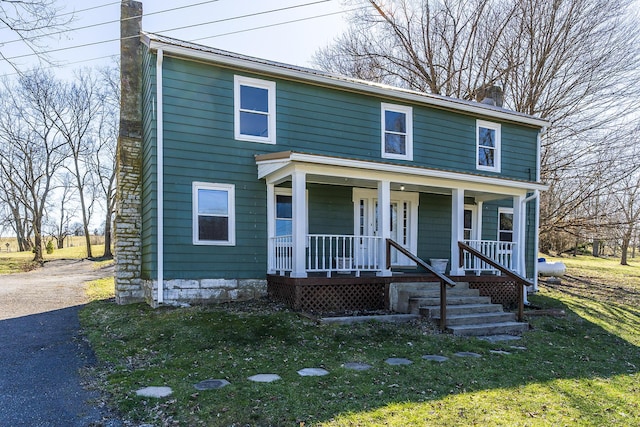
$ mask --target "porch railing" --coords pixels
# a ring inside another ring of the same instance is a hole
[[[455,287],[455,282],[443,274],[438,272],[431,266],[399,244],[391,239],[386,239],[386,249],[387,269],[391,268],[390,259],[391,261],[391,248],[394,248],[398,251],[406,256],[418,265],[437,277],[440,282],[440,327],[442,331],[446,330],[447,320],[447,296],[446,292],[447,286],[451,287]]]
[[[357,276],[362,271],[380,271],[380,264],[381,238],[376,236],[337,235],[331,234],[311,234],[306,236],[305,261],[305,268],[307,272],[325,272],[329,275],[333,272],[354,272]],[[293,268],[293,252],[292,235],[273,237],[270,242],[269,259],[269,270],[283,272],[290,272]]]
[[[511,242],[494,241],[484,240],[465,240],[463,243],[486,256],[486,257],[511,270],[514,270],[514,249],[517,243]],[[479,275],[485,272],[500,273],[500,270],[496,268],[491,264],[479,258],[475,257],[470,252],[464,252],[464,256],[461,267],[466,271],[472,271]]]
[[[527,279],[510,269],[504,265],[502,265],[464,242],[458,242],[459,252],[459,263],[462,268],[466,256],[469,255],[481,261],[490,265],[515,281],[518,295],[518,311],[517,315],[518,321],[522,321],[524,317],[524,298],[525,286],[533,286],[533,284]]]

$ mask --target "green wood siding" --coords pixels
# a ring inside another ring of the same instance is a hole
[[[309,234],[354,234],[354,227],[352,194],[353,190],[351,187],[308,184],[308,208]]]
[[[421,193],[419,200],[418,229],[418,257],[426,261],[430,258],[450,258],[451,224],[451,196]]]
[[[267,265],[266,187],[263,180],[258,180],[255,155],[289,150],[381,162],[380,103],[385,102],[413,107],[414,161],[384,159],[388,162],[492,176],[497,174],[476,171],[476,117],[378,97],[252,74],[165,56],[163,66],[164,148],[164,278],[260,278],[265,276]],[[234,140],[234,107],[233,102],[234,74],[276,81],[277,143],[273,145]],[[156,254],[156,121],[155,54],[146,54],[144,68],[143,117],[144,122],[143,199],[143,273],[148,279],[157,275]],[[192,185],[194,181],[235,185],[236,218],[236,246],[192,245]],[[350,188],[309,184],[309,233],[353,234],[353,207]],[[418,255],[423,258],[449,258],[451,197],[421,193],[419,212],[419,238]],[[535,169],[536,129],[502,123],[502,172],[499,176],[528,180]],[[488,231],[491,219],[485,215]]]
[[[156,171],[157,167],[156,114],[156,56],[146,53],[143,57],[143,69],[148,71],[143,72],[142,106],[143,132],[142,197],[142,228],[141,232],[142,238],[142,279],[151,279],[157,277],[157,264],[156,260],[157,246],[157,176]]]

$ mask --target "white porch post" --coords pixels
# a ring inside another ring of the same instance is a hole
[[[275,265],[275,247],[274,243],[275,231],[275,184],[267,182],[267,187],[266,199],[267,215],[267,235],[268,251],[267,256],[268,264],[267,268],[268,274],[276,274]]]
[[[475,228],[476,232],[476,237],[474,237],[478,240],[482,240],[482,235],[483,229],[482,231],[483,217],[483,201],[478,201],[477,203],[476,220]]]
[[[381,238],[379,253],[380,264],[379,268],[380,270],[377,274],[380,276],[392,276],[391,270],[386,268],[387,261],[386,252],[386,240],[390,238],[391,234],[390,226],[391,222],[390,207],[391,202],[390,197],[390,181],[378,181],[378,228],[377,233]]]
[[[524,215],[523,196],[513,196],[513,240],[515,244],[512,255],[513,268],[518,274],[525,275],[524,266],[525,268],[524,259],[525,236]]]
[[[290,277],[301,278],[307,277],[305,262],[306,238],[306,218],[307,216],[305,198],[306,190],[306,176],[304,172],[295,170],[292,175],[292,233],[293,255],[293,268]]]
[[[451,267],[450,271],[450,275],[464,275],[464,270],[459,265],[459,251],[458,242],[464,240],[464,189],[454,188],[452,192],[451,223],[451,252],[450,263]]]

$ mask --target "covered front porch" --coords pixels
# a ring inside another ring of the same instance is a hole
[[[538,211],[538,194],[542,186],[534,183],[380,162],[374,162],[290,152],[257,155],[258,177],[266,181],[267,197],[268,274],[298,278],[317,276],[340,278],[368,276],[391,277],[393,272],[414,268],[416,264],[397,251],[386,252],[385,241],[391,239],[413,254],[434,264],[431,260],[447,261],[446,273],[452,276],[498,274],[495,268],[466,254],[460,266],[458,242],[463,242],[519,275],[535,279],[535,262],[530,262],[537,250],[537,236],[526,228],[534,229]]]

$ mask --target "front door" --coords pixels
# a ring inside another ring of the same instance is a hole
[[[355,228],[354,233],[358,238],[359,262],[366,265],[368,260],[377,259],[376,254],[381,250],[378,246],[378,241],[367,236],[378,236],[378,203],[376,190],[362,189],[354,189],[354,208]],[[400,192],[391,191],[390,214],[390,235],[392,239],[414,254],[417,252],[417,229],[418,193]],[[410,259],[394,250],[391,251],[391,264],[398,266],[407,266],[416,265]]]

